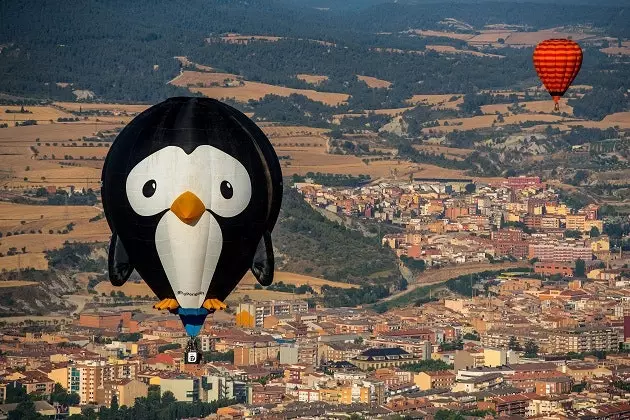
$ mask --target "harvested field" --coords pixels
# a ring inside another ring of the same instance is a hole
[[[613,123],[630,123],[630,112],[620,112],[618,113],[610,114],[603,119],[604,122]]]
[[[184,71],[168,83],[182,87],[211,87],[215,86],[226,87],[237,87],[242,79],[240,76],[228,73],[189,71]]]
[[[389,88],[392,84],[391,82],[379,79],[374,77],[368,76],[358,75],[357,78],[361,81],[365,82],[370,88]]]
[[[207,66],[198,64],[191,61],[186,57],[180,56],[178,56],[173,58],[177,59],[183,66],[194,67],[197,69],[203,71],[212,72],[215,70],[211,67]]]
[[[482,53],[477,51],[473,51],[457,49],[453,46],[435,45],[427,45],[425,49],[441,53],[456,54],[466,54],[475,56],[479,57],[496,58],[504,58],[503,56],[494,54],[490,54]]]
[[[47,146],[43,145],[37,147],[41,156],[45,155],[49,157],[55,155],[57,159],[61,159],[68,160],[63,156],[72,156],[73,159],[81,159],[81,155],[85,159],[91,159],[94,155],[98,159],[103,159],[107,154],[110,148],[106,147],[101,147],[101,143],[92,143],[96,146],[87,146],[89,142],[85,143],[81,142],[77,142],[78,145],[86,144],[86,146],[69,146],[71,145],[64,146],[60,145],[56,146]]]
[[[282,137],[305,136],[320,136],[329,131],[323,128],[319,128],[303,126],[281,126],[275,125],[259,124],[264,132],[269,138]]]
[[[112,291],[117,292],[123,292],[127,296],[136,297],[134,296],[139,296],[143,297],[147,295],[151,297],[155,296],[147,284],[143,281],[137,282],[131,281],[127,281],[123,286],[117,287],[113,286],[109,281],[104,281],[97,284],[94,289],[98,292],[98,294],[104,293],[109,296]],[[156,301],[158,300],[156,297]]]
[[[20,287],[36,285],[39,284],[36,282],[28,281],[10,280],[8,281],[0,281],[0,288],[5,288]]]
[[[318,294],[320,291],[322,286],[328,286],[342,288],[346,289],[351,288],[356,288],[359,286],[346,283],[336,282],[314,277],[294,273],[284,272],[274,272],[274,283],[283,282],[283,283],[297,286],[306,285],[311,286]],[[239,288],[245,288],[249,286],[253,288],[258,282],[249,270],[239,284]]]
[[[536,32],[512,32],[505,40],[505,44],[511,46],[534,46],[547,39],[558,38],[567,38],[571,37],[573,40],[577,41],[592,37],[592,35],[572,32],[564,32],[553,30],[541,30]]]
[[[30,111],[27,113],[18,113],[22,107],[18,106],[12,106],[2,105],[0,108],[0,123],[7,122],[11,125],[12,122],[16,121],[34,120],[38,121],[38,124],[44,123],[45,124],[50,123],[50,121],[57,122],[57,118],[75,118],[75,116],[60,110],[51,106],[28,106],[24,107],[25,111]],[[16,113],[6,113],[7,110],[12,111],[16,111]]]
[[[498,44],[500,39],[505,39],[514,32],[513,31],[497,30],[483,30],[480,34],[468,39],[467,42],[472,45],[491,45]]]
[[[368,114],[373,113],[377,115],[387,115],[392,117],[400,115],[409,110],[413,109],[413,107],[405,107],[401,108],[395,108],[383,109],[367,110],[364,112]]]
[[[452,109],[457,110],[460,104],[463,103],[463,96],[455,94],[436,94],[434,95],[429,94],[425,95],[414,95],[409,99],[406,102],[413,105],[419,105],[417,104],[427,105],[431,106],[436,109]]]
[[[229,34],[226,36],[221,37],[221,40],[227,43],[239,44],[243,44],[245,45],[253,41],[262,41],[275,42],[283,38],[282,37],[272,36],[248,35],[233,34]]]
[[[460,118],[444,120],[439,120],[440,126],[436,127],[424,128],[423,133],[447,133],[457,130],[461,131],[492,127],[493,125],[498,126],[513,124],[517,124],[529,121],[536,121],[544,122],[547,126],[547,123],[555,123],[564,120],[563,116],[546,114],[518,114],[504,117],[504,122],[500,123],[496,121],[497,115],[486,115],[464,118]],[[448,122],[448,125],[443,125]]]
[[[89,110],[116,111],[130,113],[140,113],[150,107],[150,105],[122,104],[100,103],[88,103],[66,102],[57,102],[53,104],[69,111]]]
[[[473,149],[453,148],[444,146],[428,145],[414,145],[413,147],[417,150],[429,153],[443,154],[449,158],[454,158],[459,160],[463,160],[470,154],[475,150],[471,150]]]
[[[289,96],[292,94],[297,94],[305,96],[314,101],[321,102],[330,106],[336,106],[345,103],[349,98],[349,94],[338,93],[320,92],[313,90],[289,88],[285,87],[256,82],[244,81],[242,86],[230,87],[210,87],[206,88],[188,87],[193,92],[202,94],[205,96],[218,99],[231,99],[240,102],[247,102],[250,100],[260,100],[265,96],[271,94],[281,96]]]
[[[474,34],[467,34],[448,32],[429,30],[421,30],[415,29],[410,31],[415,34],[427,37],[442,37],[455,39],[462,40],[468,40],[474,37]]]
[[[610,47],[602,49],[600,51],[606,54],[611,55],[630,55],[630,46],[624,46],[620,47]]]
[[[519,102],[519,105],[524,106],[526,110],[526,112],[537,113],[553,114],[553,100],[547,101],[535,101]],[[496,112],[503,114],[509,113],[508,107],[512,106],[512,104],[494,104],[488,105],[481,106],[481,109],[484,114],[496,114]],[[573,114],[573,108],[568,105],[568,98],[561,98],[560,103],[560,108],[562,113],[566,113],[572,116]]]
[[[17,255],[0,257],[0,270],[4,269],[8,271],[21,269],[32,268],[38,270],[48,270],[48,262],[45,258],[44,254],[38,253],[28,253],[26,254],[19,254]]]
[[[322,75],[297,74],[296,77],[298,79],[306,82],[312,84],[316,85],[328,80],[328,76]]]

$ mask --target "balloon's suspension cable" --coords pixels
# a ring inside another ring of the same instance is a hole
[[[187,353],[193,351],[199,351],[198,346],[196,338],[196,336],[190,336],[186,346],[186,351]]]

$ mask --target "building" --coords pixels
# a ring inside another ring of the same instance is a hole
[[[201,378],[201,393],[200,398],[202,402],[211,402],[223,399],[231,399],[235,397],[235,380],[229,377],[218,375],[206,375]]]
[[[280,364],[303,364],[317,367],[319,365],[318,348],[316,344],[304,342],[300,343],[280,345]]]
[[[351,363],[363,370],[400,366],[418,362],[419,360],[409,353],[399,348],[373,348],[365,351],[351,360]]]
[[[531,401],[530,399],[527,410],[527,417],[543,416],[555,413],[563,413],[565,410],[570,409],[573,403],[571,397],[567,396],[542,396],[538,397],[534,397]]]
[[[250,388],[251,398],[249,402],[256,406],[260,406],[270,404],[280,404],[283,400],[286,393],[286,387],[270,386],[265,386],[258,384],[256,384]]]
[[[570,264],[559,262],[548,261],[544,262],[539,262],[535,263],[534,268],[534,273],[539,274],[550,276],[558,274],[564,277],[573,277],[574,273],[574,266]]]
[[[67,389],[71,392],[77,393],[80,397],[82,405],[91,403],[96,401],[97,389],[102,387],[106,376],[106,362],[102,360],[83,360],[69,365],[67,372]]]
[[[115,394],[119,406],[125,405],[131,408],[135,403],[135,398],[147,397],[148,393],[148,385],[135,379],[121,379],[113,381],[104,381],[103,386],[97,389],[96,403],[110,408],[112,400]]]
[[[79,326],[87,328],[92,328],[105,329],[115,331],[123,327],[124,324],[128,323],[131,320],[132,312],[123,312],[119,313],[107,312],[94,313],[82,312],[79,319],[78,324]]]
[[[16,382],[24,388],[27,394],[35,394],[43,396],[49,396],[53,391],[55,382],[49,378],[46,374],[38,371],[25,371]]]
[[[580,259],[587,261],[592,259],[592,250],[590,246],[576,244],[560,243],[540,243],[538,244],[530,244],[528,250],[528,258],[531,259],[536,258],[540,261],[571,262]]]
[[[541,395],[554,395],[567,394],[571,393],[572,388],[574,383],[573,378],[564,376],[561,377],[542,379],[535,381],[535,390],[536,394]]]
[[[594,351],[617,351],[619,348],[619,333],[614,328],[588,327],[582,327],[580,328],[561,330],[552,330],[548,337],[548,353],[554,353],[565,354],[569,352],[582,353]]]
[[[256,302],[240,303],[237,309],[236,320],[237,326],[247,328],[262,328],[266,317],[272,316],[302,313],[308,312],[308,303],[302,300],[288,301],[279,301],[274,300],[270,301]]]
[[[200,400],[200,380],[183,374],[179,374],[171,377],[160,378],[160,387],[161,395],[163,396],[165,392],[172,392],[177,401],[188,402],[195,402]]]
[[[530,398],[522,394],[517,394],[513,395],[508,395],[495,397],[485,401],[478,402],[478,408],[482,410],[486,410],[490,409],[495,411],[496,415],[500,417],[505,416],[512,416],[524,418],[528,409]]]
[[[499,348],[494,349],[492,348],[484,348],[484,366],[489,367],[496,367],[503,366],[507,364],[507,350]]]
[[[414,376],[414,383],[423,391],[433,389],[450,389],[453,385],[455,381],[456,375],[449,371],[435,371],[433,372],[420,372]]]
[[[234,347],[234,364],[237,366],[247,366],[258,365],[268,361],[277,360],[280,349],[279,343],[269,336],[247,336],[249,337],[239,339],[233,343]]]
[[[507,187],[515,190],[519,190],[527,188],[535,188],[537,189],[542,187],[543,185],[540,180],[540,177],[536,176],[533,177],[521,176],[519,177],[509,177],[506,182]]]
[[[586,216],[577,214],[578,215],[566,215],[566,230],[573,230],[581,232],[585,231],[585,226]]]
[[[323,363],[347,361],[359,355],[365,346],[359,344],[340,342],[320,342],[318,345],[318,357],[320,362]]]

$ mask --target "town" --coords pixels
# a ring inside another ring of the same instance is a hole
[[[327,418],[380,419],[489,417],[563,419],[618,419],[630,417],[630,281],[622,248],[625,237],[615,224],[620,222],[592,204],[575,209],[537,177],[514,177],[483,185],[466,179],[417,179],[371,183],[359,188],[325,187],[307,179],[294,185],[307,203],[343,223],[360,224],[396,253],[409,280],[407,289],[391,297],[395,300],[428,287],[428,296],[419,297],[413,305],[393,304],[383,310],[367,305],[351,308],[327,308],[304,299],[263,301],[247,299],[230,310],[215,313],[197,338],[204,362],[197,365],[185,364],[183,350],[188,339],[175,314],[95,308],[63,321],[2,323],[0,417],[33,412],[52,418],[88,418],[94,411],[124,418],[152,401],[177,403],[179,418],[235,419]],[[472,276],[453,289],[431,284],[432,273],[483,263],[494,264],[498,269]],[[209,406],[215,414],[202,416]]]

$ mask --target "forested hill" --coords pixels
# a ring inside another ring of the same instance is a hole
[[[377,237],[367,238],[357,231],[352,231],[341,225],[331,221],[313,210],[294,189],[285,189],[279,221],[273,232],[274,247],[280,251],[279,260],[282,270],[323,277],[329,280],[360,284],[372,284],[377,285],[398,283],[401,277],[397,267],[396,257],[390,248],[381,248]]]
[[[319,10],[313,4],[290,0],[261,0],[235,1],[211,0],[107,0],[93,1],[70,0],[62,2],[30,2],[4,1],[0,3],[0,93],[55,99],[74,99],[72,89],[90,89],[101,100],[153,103],[167,97],[188,92],[167,83],[179,73],[180,66],[173,56],[187,56],[210,61],[201,63],[222,70],[243,73],[251,80],[286,83],[294,71],[320,72],[337,78],[330,81],[351,95],[356,92],[342,86],[355,74],[370,74],[395,83],[389,105],[400,102],[402,91],[407,94],[509,87],[534,81],[533,76],[523,70],[531,58],[531,49],[505,51],[506,60],[470,56],[453,58],[430,52],[424,55],[380,53],[372,49],[381,48],[422,51],[428,42],[426,38],[405,36],[398,32],[411,28],[444,29],[439,22],[446,18],[460,19],[477,28],[494,23],[520,24],[532,29],[588,23],[610,35],[630,38],[630,26],[625,18],[630,12],[621,6],[603,6],[507,2],[455,3],[450,2],[413,4],[368,2],[361,8]],[[208,45],[203,39],[228,32],[279,36],[291,38],[275,45],[236,45],[223,43]],[[607,75],[615,86],[624,78],[605,61],[606,57],[594,50],[576,82],[598,86],[602,67],[612,69]],[[467,48],[460,40],[438,38],[439,44]],[[324,46],[307,40],[326,41],[335,45]],[[70,87],[58,87],[59,82],[74,84]],[[371,95],[383,95],[372,88]]]

